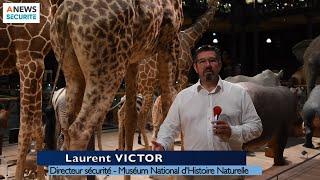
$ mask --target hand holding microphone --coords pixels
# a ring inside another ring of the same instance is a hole
[[[212,122],[213,126],[213,131],[215,135],[219,136],[222,140],[226,141],[230,138],[231,134],[231,128],[227,121],[225,119],[219,120],[219,117],[222,111],[221,107],[219,106],[215,106],[213,109],[213,111],[214,117]]]

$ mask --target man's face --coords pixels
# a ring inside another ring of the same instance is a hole
[[[221,61],[214,51],[203,51],[199,53],[196,58],[196,62],[194,63],[194,67],[195,71],[199,74],[200,79],[206,81],[211,81],[217,77],[221,69]]]

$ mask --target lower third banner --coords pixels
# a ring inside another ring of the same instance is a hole
[[[262,175],[262,168],[257,166],[226,166],[228,165],[220,166],[209,166],[211,165],[205,166],[198,165],[192,166],[189,165],[185,166],[152,166],[119,166],[115,165],[109,166],[81,166],[49,166],[48,170],[49,170],[48,174],[51,175],[108,175],[106,176],[115,175],[243,175],[241,176],[250,175]]]

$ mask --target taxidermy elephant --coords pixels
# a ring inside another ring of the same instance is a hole
[[[318,130],[319,129],[319,125],[320,105],[320,85],[317,85],[311,92],[308,99],[304,105],[302,110],[302,114],[305,128],[305,141],[304,146],[308,148],[314,148],[313,144],[312,143],[312,136],[314,136],[316,134],[314,130],[316,126]]]
[[[283,71],[282,70],[278,73],[275,73],[268,69],[266,70],[265,70],[259,74],[255,75],[257,76],[250,77],[242,75],[238,75],[233,77],[227,77],[225,80],[232,83],[245,82],[251,82],[265,86],[280,86],[280,79],[281,79],[283,75]]]
[[[303,40],[299,42],[292,47],[292,52],[300,63],[303,63],[303,58],[305,51],[312,41],[312,39],[305,39],[307,40]]]
[[[319,74],[320,68],[320,36],[318,36],[311,42],[309,46],[306,50],[303,57],[304,61],[305,74],[306,78],[307,88],[308,95],[309,95],[311,91],[315,86],[317,78]]]
[[[272,87],[267,87],[248,82],[243,82],[239,83],[236,83],[246,89],[250,96],[256,109],[256,110],[262,121],[263,131],[260,137],[244,144],[243,147],[244,150],[253,149],[264,145],[268,143],[269,150],[265,154],[269,157],[274,157],[274,165],[284,165],[285,161],[283,157],[283,152],[286,145],[289,132],[292,130],[293,124],[298,123],[298,120],[296,110],[296,98],[292,92],[287,88],[282,86]]]

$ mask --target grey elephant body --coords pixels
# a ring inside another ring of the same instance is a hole
[[[309,46],[306,50],[303,57],[304,61],[305,74],[306,78],[307,88],[308,94],[310,94],[311,90],[315,87],[318,75],[319,75],[320,67],[320,36],[318,36],[311,42]]]
[[[274,87],[267,87],[248,82],[243,82],[241,83],[236,83],[246,89],[250,96],[252,100],[258,114],[262,121],[263,131],[260,137],[249,142],[245,143],[243,148],[247,150],[250,149],[259,147],[268,143],[268,146],[273,150],[269,156],[274,158],[274,165],[283,165],[285,162],[283,156],[283,152],[286,145],[289,132],[289,129],[291,129],[293,124],[298,121],[296,110],[296,98],[292,92],[287,88],[282,86]]]
[[[251,82],[265,86],[279,86],[281,85],[280,80],[283,74],[283,73],[282,69],[279,73],[275,73],[268,69],[267,69],[256,75],[252,77],[247,76],[243,75],[239,75],[231,77],[231,76],[224,79],[227,81],[232,83],[247,82]]]
[[[314,147],[312,143],[312,138],[314,131],[313,121],[314,121],[316,117],[319,117],[320,113],[320,85],[317,85],[311,92],[308,99],[305,103],[302,110],[302,114],[304,122],[306,134],[305,132],[305,142],[304,146],[309,148],[313,148]]]

